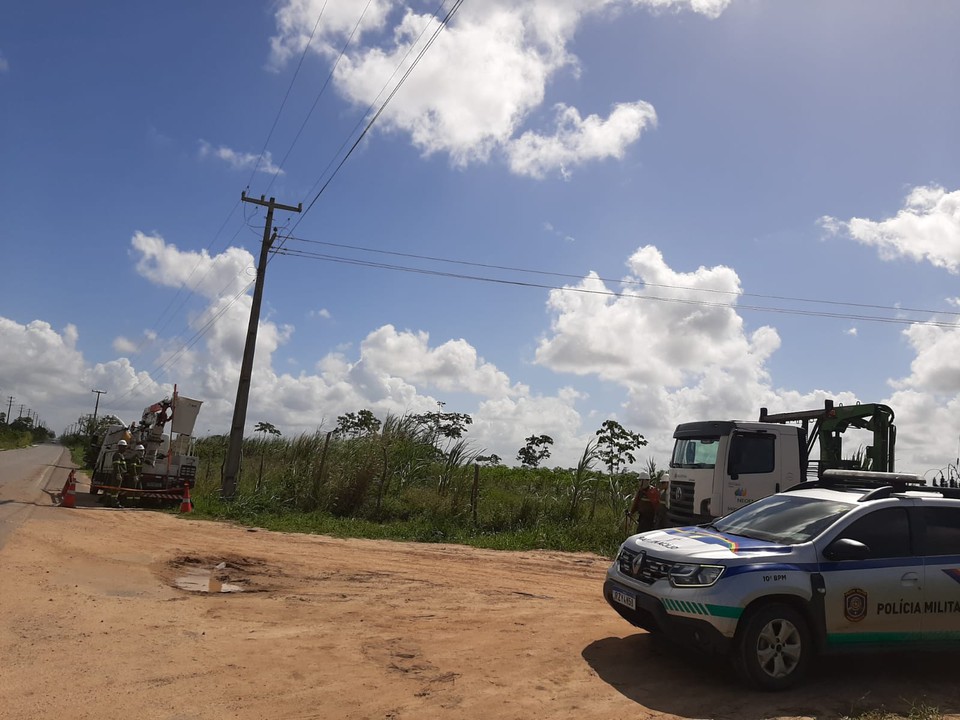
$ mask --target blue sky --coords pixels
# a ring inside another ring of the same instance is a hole
[[[526,435],[547,433],[555,439],[553,464],[573,464],[603,419],[614,418],[651,441],[640,457],[666,464],[675,423],[698,419],[755,418],[761,405],[775,411],[814,408],[827,396],[842,402],[887,402],[897,412],[900,469],[922,472],[957,461],[959,422],[960,119],[960,6],[953,2],[696,0],[465,0],[335,176],[331,173],[436,27],[438,2],[283,0],[277,3],[177,3],[158,6],[33,2],[8,10],[0,29],[0,199],[4,271],[0,298],[0,411],[12,395],[58,432],[94,407],[92,389],[107,390],[100,407],[128,421],[173,386],[206,402],[197,425],[202,434],[228,431],[265,215],[239,199],[242,190],[312,207],[301,215],[278,212],[283,251],[270,261],[247,426],[270,421],[288,435],[332,428],[338,415],[368,407],[378,414],[432,411],[438,401],[475,417],[468,439],[512,462]],[[404,266],[420,273],[352,264],[344,260]]]

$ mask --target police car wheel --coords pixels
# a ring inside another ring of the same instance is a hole
[[[779,690],[788,688],[798,682],[806,672],[813,649],[812,640],[805,619],[801,613],[788,605],[779,603],[772,603],[759,608],[745,619],[745,624],[739,634],[735,654],[737,669],[745,679],[767,690]]]

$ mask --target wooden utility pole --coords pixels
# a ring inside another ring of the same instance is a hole
[[[228,448],[221,481],[221,499],[232,500],[235,496],[240,468],[241,453],[246,415],[259,322],[263,288],[269,252],[275,237],[272,226],[274,210],[278,209],[298,213],[302,211],[302,202],[295,207],[277,203],[272,196],[268,202],[262,194],[260,199],[250,198],[243,192],[240,200],[266,207],[267,213],[251,308],[231,429]]]
[[[95,405],[95,412],[94,410],[92,425],[89,431],[92,435],[92,433],[96,432],[96,425],[98,412],[99,400],[101,395],[106,393],[108,391],[92,390],[90,391],[97,394]]]

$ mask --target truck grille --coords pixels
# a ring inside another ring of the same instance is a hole
[[[673,563],[652,557],[644,552],[623,548],[617,560],[619,572],[646,584],[651,584],[656,581],[667,578]]]
[[[670,481],[670,503],[668,513],[668,517],[672,526],[690,524],[695,520],[694,506],[694,496],[695,484],[690,481]]]

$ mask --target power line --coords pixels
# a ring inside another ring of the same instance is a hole
[[[258,158],[247,184],[248,190],[258,169],[265,153],[270,140],[279,120],[297,77],[302,66],[308,50],[311,45],[324,13],[327,3],[325,0],[321,9],[309,38],[303,49],[297,66],[282,100]],[[278,173],[274,173],[267,190],[272,186],[277,174]],[[282,169],[283,163],[282,161],[277,169]]]
[[[960,317],[960,312],[852,302],[833,300],[741,292],[736,291],[657,283],[639,280],[605,278],[598,275],[597,279],[606,283],[616,283],[633,286],[730,295],[738,297],[752,297],[764,299],[885,310],[899,312],[927,313]],[[309,239],[291,235],[281,237],[299,242],[421,260],[466,266],[580,280],[584,275],[485,263],[475,262],[395,251],[391,251],[362,246]]]
[[[953,328],[957,327],[957,322],[948,322],[845,313],[841,313],[755,305],[745,305],[734,303],[714,302],[689,298],[677,298],[647,295],[631,295],[608,290],[601,290],[555,285],[473,275],[367,261],[309,252],[286,248],[280,248],[274,251],[278,254],[357,266],[390,270],[457,279],[491,283],[503,285],[605,296],[642,301],[651,301],[707,307],[726,308],[737,310],[864,321],[907,325],[912,324],[921,324],[939,327]]]
[[[361,24],[372,1],[368,0],[350,35],[342,47],[338,56],[306,115],[278,167],[282,168],[294,148],[314,111],[327,88],[335,72]],[[275,174],[267,188],[268,192],[276,178]],[[311,33],[311,42],[314,37]]]
[[[412,72],[443,30],[459,9],[464,0],[456,0],[453,5],[419,53],[373,116],[329,177],[304,210],[293,229],[297,227],[332,181],[383,112]],[[320,182],[319,178],[311,190]],[[400,66],[409,54],[408,53],[401,62]],[[439,9],[443,8],[443,2]]]

